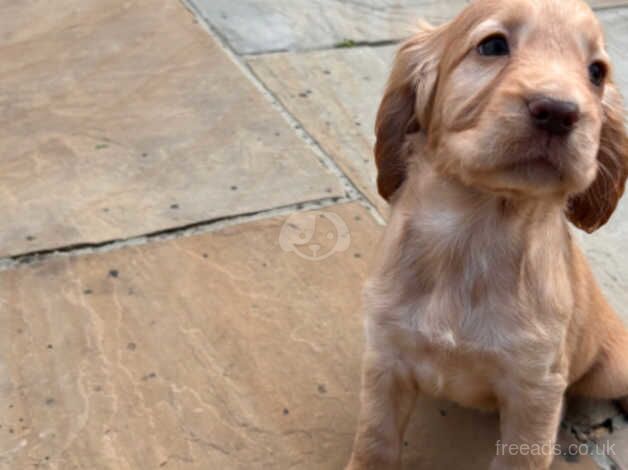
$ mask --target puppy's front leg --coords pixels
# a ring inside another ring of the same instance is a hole
[[[358,422],[358,426],[351,458],[346,470],[397,470],[401,468],[401,452],[404,431],[416,400],[417,390],[414,380],[398,359],[383,356],[373,351],[366,351],[363,360],[361,406]]]
[[[548,470],[554,457],[556,438],[561,417],[563,400],[566,387],[566,382],[560,374],[553,374],[538,383],[518,384],[512,387],[508,387],[500,398],[500,416],[501,438],[496,445],[496,455],[491,466],[491,470]]]

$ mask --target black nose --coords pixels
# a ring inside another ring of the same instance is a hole
[[[557,100],[545,97],[539,97],[528,102],[529,111],[533,122],[536,127],[547,131],[555,135],[564,135],[570,132],[574,127],[580,117],[580,113],[578,105],[572,102]]]

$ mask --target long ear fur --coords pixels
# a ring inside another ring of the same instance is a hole
[[[405,180],[406,170],[405,138],[407,134],[414,133],[427,127],[433,93],[437,80],[440,43],[440,34],[444,27],[430,28],[420,32],[402,44],[396,56],[390,78],[378,111],[375,128],[376,137],[375,157],[378,173],[377,182],[379,194],[388,201]]]
[[[575,196],[570,199],[567,209],[567,216],[571,222],[579,228],[589,233],[595,231],[606,223],[614,211],[624,191],[626,180],[628,176],[628,137],[626,133],[624,110],[621,95],[614,84],[607,83],[603,100],[604,121],[602,126],[598,159],[598,172],[596,178],[590,187],[583,193]]]

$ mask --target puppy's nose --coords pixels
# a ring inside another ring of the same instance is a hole
[[[539,97],[528,102],[528,108],[534,124],[537,128],[545,130],[555,135],[565,135],[573,129],[580,117],[580,111],[577,104],[569,101],[561,101],[546,97]]]

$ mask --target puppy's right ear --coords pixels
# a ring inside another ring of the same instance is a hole
[[[375,128],[376,139],[375,150],[375,159],[378,172],[377,181],[378,190],[381,196],[388,201],[405,180],[406,174],[406,160],[409,155],[405,145],[406,135],[417,132],[428,127],[433,98],[438,76],[438,69],[440,58],[440,37],[445,26],[425,29],[403,43],[397,53],[386,89],[377,114]]]
[[[626,113],[621,95],[616,85],[610,82],[606,84],[602,104],[604,116],[600,138],[600,145],[597,157],[598,161],[598,173],[595,180],[585,192],[570,198],[567,210],[567,216],[571,222],[579,228],[589,233],[593,232],[605,224],[614,212],[623,193],[628,175],[628,136],[625,117]]]

